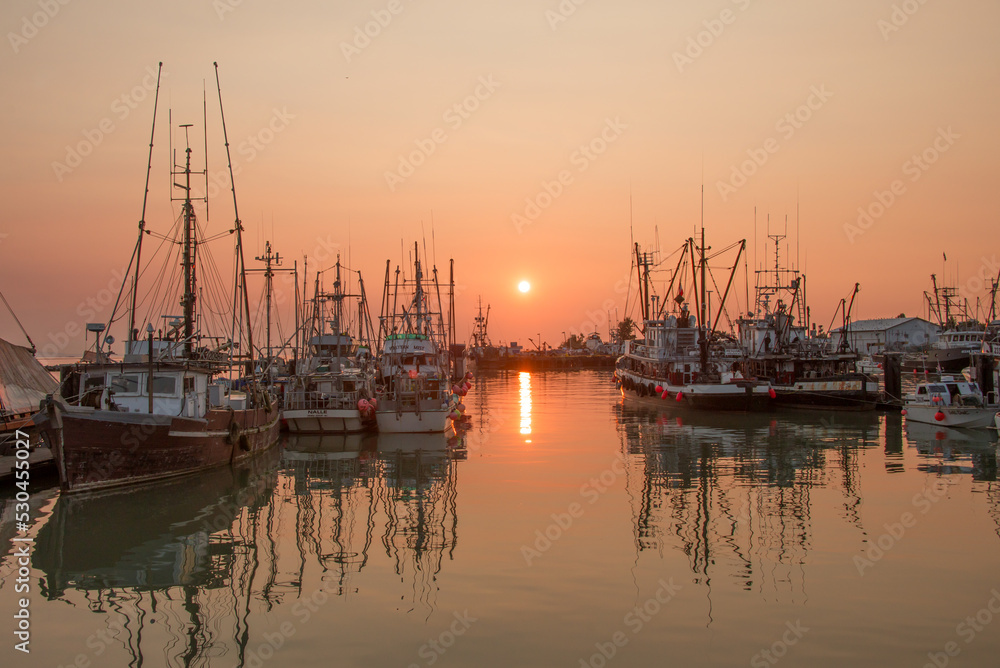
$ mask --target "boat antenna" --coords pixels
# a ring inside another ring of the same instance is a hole
[[[154,136],[155,136],[155,124],[162,65],[162,60],[158,65],[156,90],[154,97],[154,105],[149,148],[141,217],[138,225],[139,233],[135,251],[135,271],[133,279],[132,296],[130,308],[129,325],[127,340],[132,342],[135,325],[135,314],[140,266],[142,239],[145,228],[145,216],[148,199]]]
[[[796,198],[796,268],[801,272],[800,255],[800,203],[798,186],[797,185]]]
[[[223,135],[234,205],[235,229],[237,237],[237,260],[245,312],[248,318],[250,313],[248,294],[246,288],[246,270],[243,254],[242,235],[243,227],[238,213],[238,209],[230,148],[224,117],[224,113],[220,81],[217,62],[213,62],[216,77],[220,108]],[[249,349],[247,354],[251,363],[249,367],[252,382],[256,387],[257,383],[256,371],[252,362],[254,354],[252,327],[248,327],[247,332]]]
[[[203,124],[204,146],[205,183],[205,211],[206,223],[210,220],[209,209],[209,181],[208,158],[207,120],[207,85],[205,79],[203,79]]]
[[[700,335],[700,373],[705,374],[708,363],[708,345],[707,318],[708,314],[706,300],[706,250],[704,220],[704,182],[701,186],[701,231],[700,264],[701,281],[700,287],[701,297],[699,307],[700,319],[699,323]]]
[[[434,214],[432,209],[431,211],[431,223],[432,243],[431,247],[432,251],[432,256],[433,264],[436,268],[436,239],[435,235]]]
[[[634,247],[633,213],[633,206],[632,185],[630,180],[629,187],[629,216],[630,238],[630,246]]]

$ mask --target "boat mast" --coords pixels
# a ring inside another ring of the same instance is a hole
[[[422,305],[423,299],[422,278],[422,274],[419,256],[419,250],[418,243],[415,241],[415,303],[416,333],[421,335],[422,331],[423,311]]]
[[[700,272],[701,276],[699,313],[700,313],[699,331],[700,337],[700,363],[701,375],[705,374],[707,368],[708,360],[707,316],[706,291],[706,252],[704,218],[704,185],[702,185],[701,220]]]
[[[221,90],[221,84],[218,72],[218,63],[214,62],[215,71],[220,104],[220,114],[222,121],[222,127],[229,171],[234,205],[235,231],[237,236],[236,251],[236,256],[243,301],[243,306],[248,319],[250,314],[248,293],[246,287],[246,271],[242,241],[242,223],[239,217],[231,157],[223,110]],[[258,382],[253,362],[254,354],[252,327],[247,326],[249,372],[252,385],[256,390]],[[234,322],[237,317],[234,311]]]
[[[334,289],[334,334],[336,338],[336,357],[338,361],[341,357],[341,342],[340,335],[343,328],[342,321],[343,311],[342,306],[343,296],[341,284],[341,271],[340,256],[338,253],[336,265]]]
[[[272,357],[271,330],[272,326],[271,311],[272,300],[273,280],[274,273],[272,266],[281,266],[282,262],[279,253],[272,253],[272,248],[269,240],[265,242],[265,252],[263,256],[255,257],[255,260],[266,263],[264,272],[265,280],[266,318],[266,338],[267,358],[269,362]]]
[[[127,340],[129,342],[133,341],[135,329],[135,315],[141,255],[142,239],[145,229],[145,215],[149,191],[149,181],[152,161],[153,141],[155,133],[155,123],[161,72],[163,63],[159,61],[156,88],[154,96],[153,122],[152,123],[147,168],[141,217],[139,223],[139,236],[137,242],[135,254],[135,272],[133,278],[131,306],[129,313],[129,322]],[[126,352],[130,352],[130,347],[127,343]]]
[[[174,182],[174,186],[184,191],[182,210],[184,223],[182,257],[182,263],[184,279],[184,288],[180,303],[183,308],[184,358],[190,358],[192,354],[192,344],[195,328],[196,276],[195,266],[196,248],[195,216],[191,196],[191,150],[187,128],[192,124],[185,124],[178,127],[184,128],[186,146],[184,172],[175,172],[175,175],[184,174],[184,185]]]

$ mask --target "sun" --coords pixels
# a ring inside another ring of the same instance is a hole
[[[529,292],[531,288],[531,284],[526,280],[522,280],[518,285],[518,288],[521,293],[525,293]]]

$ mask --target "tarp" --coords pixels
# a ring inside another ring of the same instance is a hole
[[[35,358],[30,349],[12,344],[0,338],[0,415],[6,416],[37,411],[40,403],[47,393],[52,393],[56,391],[58,383]]]

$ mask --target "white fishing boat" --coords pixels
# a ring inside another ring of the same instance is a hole
[[[380,327],[383,338],[383,346],[377,362],[377,403],[375,411],[379,431],[390,433],[417,433],[444,432],[461,414],[460,396],[469,386],[452,386],[449,372],[447,335],[440,302],[440,290],[436,278],[429,280],[424,276],[419,257],[419,248],[414,244],[414,276],[412,280],[402,279],[397,268],[395,283],[390,284],[388,264]]]
[[[995,402],[994,397],[985,397],[977,383],[944,375],[940,380],[919,384],[913,394],[906,395],[904,413],[908,421],[932,424],[948,427],[985,428],[995,421],[999,406]]]
[[[370,342],[373,336],[363,284],[359,279],[359,292],[351,295],[343,286],[340,261],[338,257],[333,291],[328,293],[321,288],[320,277],[323,272],[318,272],[309,322],[307,347],[293,375],[285,381],[282,414],[291,433],[355,433],[374,427],[375,374]],[[357,304],[357,309],[344,309],[346,299]]]

